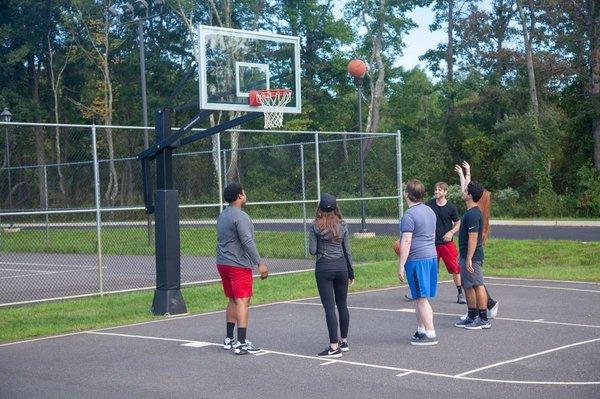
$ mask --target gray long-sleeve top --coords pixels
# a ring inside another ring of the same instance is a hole
[[[344,261],[343,263],[347,269],[349,278],[354,280],[354,276],[352,256],[349,244],[349,233],[347,224],[342,220],[340,227],[340,238],[334,239],[332,233],[327,230],[321,231],[317,226],[313,224],[309,234],[309,251],[312,255],[316,255],[317,269],[320,263],[323,264],[341,263],[336,261]]]
[[[217,222],[217,234],[216,263],[219,264],[240,267],[251,268],[260,262],[260,256],[256,248],[254,241],[254,229],[253,224],[249,216],[239,208],[229,206],[219,216]]]

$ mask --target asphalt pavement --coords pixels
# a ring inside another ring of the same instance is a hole
[[[600,390],[600,331],[599,284],[516,279],[490,278],[487,282],[491,292],[500,303],[499,313],[490,330],[469,331],[452,326],[466,306],[455,304],[455,290],[451,282],[440,282],[438,296],[432,302],[439,345],[428,347],[410,346],[409,339],[416,325],[413,305],[401,300],[406,288],[399,287],[352,294],[348,297],[351,319],[349,341],[351,351],[338,359],[320,359],[314,356],[328,344],[323,310],[318,299],[312,298],[258,306],[251,308],[248,337],[264,350],[255,355],[237,356],[221,348],[225,327],[224,312],[175,317],[149,322],[0,345],[0,396],[13,399],[26,398],[272,398],[454,398],[477,397],[511,399],[534,398],[597,398]]]

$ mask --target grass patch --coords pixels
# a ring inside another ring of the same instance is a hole
[[[0,342],[4,342],[35,337],[107,327],[144,321],[163,319],[152,315],[149,311],[153,296],[153,290],[138,292],[126,293],[53,302],[17,307],[0,309]],[[254,286],[253,304],[257,304],[315,296],[318,295],[312,270],[301,273],[278,276],[273,276],[264,281],[257,281]],[[223,309],[227,304],[220,284],[182,288],[182,294],[186,302],[189,313],[200,313]],[[383,262],[357,266],[357,281],[352,291],[389,286],[397,283],[395,271],[396,262]]]
[[[151,291],[127,293],[45,303],[26,306],[0,309],[0,342],[4,342],[35,337],[114,326],[163,318],[150,315],[149,310],[153,295]],[[581,243],[568,241],[514,240],[492,239],[486,249],[485,274],[492,276],[517,277],[589,281],[600,282],[600,243]],[[260,281],[255,284],[254,304],[317,296],[314,274],[309,272],[271,277],[265,281]],[[356,283],[351,292],[398,285],[396,274],[397,261],[370,262],[356,267]],[[183,288],[182,292],[190,313],[199,313],[223,309],[226,304],[220,283],[208,285]],[[380,241],[362,240],[355,244],[355,251],[377,251],[383,256],[393,257],[388,236]],[[284,240],[268,243],[273,249],[288,242]],[[440,278],[446,278],[447,274],[442,266]],[[272,240],[280,240],[274,235]]]
[[[1,250],[5,252],[30,253],[60,253],[91,254],[97,253],[97,238],[95,229],[71,229],[51,230],[47,242],[45,230],[22,229],[21,231],[3,234]],[[102,231],[102,249],[104,254],[127,255],[153,255],[155,250],[154,245],[148,245],[147,231],[142,228],[121,228],[105,227]],[[269,258],[287,258],[300,259],[305,257],[304,236],[302,232],[268,231],[256,231],[255,238],[258,249],[262,256]],[[217,241],[215,227],[194,228],[182,226],[180,234],[181,255],[188,256],[214,256]],[[379,236],[372,239],[364,240],[350,239],[355,261],[365,261],[394,260],[394,255],[390,248],[395,238],[391,236]]]

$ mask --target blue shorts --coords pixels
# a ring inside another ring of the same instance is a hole
[[[413,299],[422,298],[432,298],[436,296],[437,286],[437,278],[438,274],[436,258],[412,260],[406,262],[405,267],[406,276],[409,287],[411,291],[411,295]]]

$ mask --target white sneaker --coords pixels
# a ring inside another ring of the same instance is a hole
[[[468,317],[468,313],[465,313],[464,315],[460,317],[460,321],[465,321]]]
[[[235,339],[232,339],[228,337],[226,337],[223,343],[223,349],[226,350],[231,350],[232,348],[235,344]]]
[[[490,309],[488,309],[487,314],[488,314],[488,318],[494,318],[497,316],[499,305],[499,301],[496,301],[494,306]]]
[[[247,340],[243,343],[237,342],[234,347],[234,354],[236,355],[253,354],[260,352],[261,350],[260,348],[256,347],[248,340]]]

